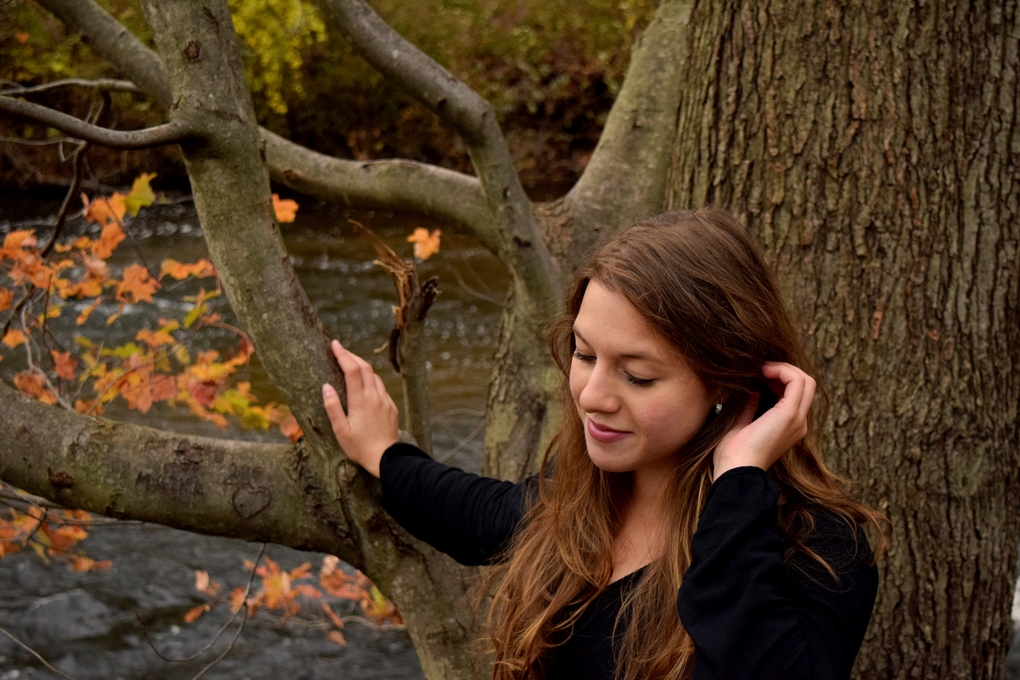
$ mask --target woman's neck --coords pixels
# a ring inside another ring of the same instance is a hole
[[[668,476],[661,474],[650,474],[639,470],[632,473],[632,493],[625,509],[622,523],[613,545],[613,571],[611,582],[616,581],[657,559],[662,554],[664,534],[664,498],[668,483]]]

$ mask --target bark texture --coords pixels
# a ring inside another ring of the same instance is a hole
[[[237,41],[225,1],[162,2],[147,0],[142,5],[157,44],[172,91],[171,122],[180,121],[195,134],[195,140],[181,146],[207,244],[232,308],[250,335],[270,378],[283,394],[305,432],[303,457],[294,464],[310,513],[334,531],[342,558],[365,571],[401,608],[428,678],[468,678],[475,672],[466,643],[472,636],[470,613],[459,605],[473,571],[457,567],[451,560],[411,540],[378,506],[369,477],[341,455],[322,407],[320,386],[328,380],[342,386],[342,376],[329,354],[327,337],[289,262],[273,212],[268,175],[262,156],[262,143],[245,80]]]
[[[775,267],[818,360],[820,377],[830,395],[827,454],[834,467],[855,481],[858,496],[887,513],[894,526],[894,545],[880,564],[882,581],[876,612],[855,672],[861,678],[999,678],[1010,637],[1010,612],[1020,526],[1020,485],[1017,448],[1020,395],[1020,328],[1017,279],[1020,195],[1017,56],[1018,14],[1015,2],[874,2],[750,1],[699,3],[692,15],[691,55],[679,84],[683,92],[668,201],[671,207],[728,206],[742,213]]]

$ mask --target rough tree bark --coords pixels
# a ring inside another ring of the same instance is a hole
[[[860,678],[999,678],[1010,637],[1010,612],[1020,526],[1020,485],[1017,450],[1020,391],[1020,325],[1017,282],[1020,194],[1017,55],[1020,16],[1013,2],[916,3],[904,0],[850,3],[751,0],[699,4],[692,16],[691,56],[680,81],[688,97],[681,106],[668,204],[678,207],[723,204],[742,213],[775,265],[818,359],[821,379],[833,401],[826,426],[830,461],[855,482],[861,497],[888,513],[894,528],[893,548],[881,563],[882,584],[874,619],[855,671]]]

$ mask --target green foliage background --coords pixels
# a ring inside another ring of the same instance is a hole
[[[570,180],[583,168],[622,80],[633,41],[654,10],[653,0],[418,0],[374,0],[373,6],[393,27],[493,103],[526,180]],[[319,151],[352,158],[408,157],[466,170],[470,166],[459,140],[430,114],[365,64],[336,32],[332,35],[313,4],[302,0],[229,0],[236,28],[245,45],[246,68],[259,120],[267,127]],[[79,38],[31,0],[10,0],[0,5],[0,79],[27,86],[66,77],[117,77]],[[0,183],[8,186],[60,182],[66,173],[52,147],[28,147],[0,141]],[[174,151],[118,152],[96,149],[90,153],[91,169],[98,181],[120,182],[139,169],[160,171],[160,178],[184,176]],[[130,129],[159,122],[162,115],[141,95],[117,94],[107,125]],[[140,10],[134,0],[99,0],[103,6],[151,46],[151,39]],[[67,90],[34,99],[80,116],[86,116],[97,100],[79,90]],[[0,118],[0,135],[45,139],[60,136],[55,131]]]

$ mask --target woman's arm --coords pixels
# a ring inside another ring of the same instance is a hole
[[[417,447],[399,442],[397,409],[379,377],[368,363],[333,341],[333,352],[343,372],[347,389],[348,409],[345,414],[335,388],[323,384],[323,401],[335,435],[348,457],[382,481],[384,508],[410,533],[464,564],[483,564],[498,557],[526,510],[529,482],[517,484],[481,477],[438,463]]]
[[[816,526],[808,547],[825,559],[837,573],[838,580],[806,556],[797,559],[798,569],[783,562],[784,549],[776,523],[778,488],[759,467],[740,467],[719,476],[713,487],[692,542],[692,563],[685,576],[677,601],[680,618],[695,644],[694,680],[717,680],[738,678],[843,680],[849,676],[872,612],[877,588],[877,570],[870,563],[870,550],[862,533],[831,514],[815,515]]]
[[[489,563],[498,559],[507,545],[530,504],[536,477],[519,484],[478,476],[434,461],[425,452],[410,444],[398,443],[386,450],[381,461],[381,476],[384,508],[410,533],[463,564],[474,565]]]

